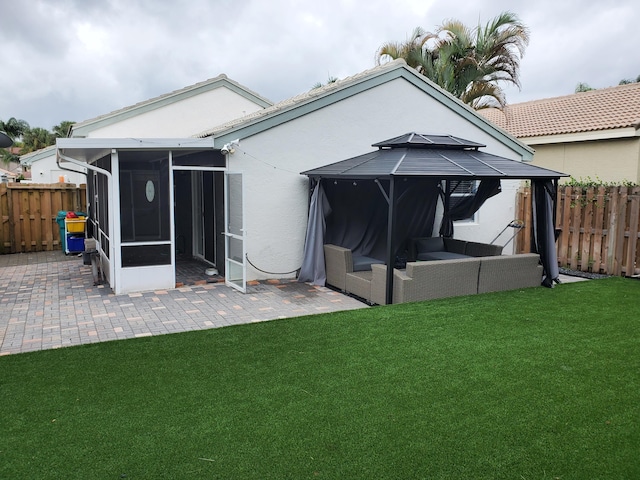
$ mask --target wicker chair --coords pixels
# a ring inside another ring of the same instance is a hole
[[[335,245],[329,244],[324,245],[326,277],[326,283],[341,290],[354,294],[368,301],[371,301],[371,282],[372,276],[371,265],[378,263],[384,263],[380,260],[365,256],[358,256],[354,257],[350,249]]]

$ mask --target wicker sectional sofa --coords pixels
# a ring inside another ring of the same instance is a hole
[[[430,261],[408,262],[405,270],[394,269],[393,303],[403,303],[466,295],[540,286],[542,277],[542,267],[539,263],[539,254],[519,254],[515,255],[507,255]],[[371,297],[370,303],[386,304],[386,265],[372,265]]]
[[[501,247],[457,240],[445,239],[450,241],[448,247],[457,250],[455,258],[440,260],[412,261],[406,263],[406,269],[394,269],[393,303],[401,303],[530,287],[541,285],[542,268],[539,264],[539,254],[500,255]],[[324,245],[327,280],[327,284],[362,298],[373,304],[386,304],[386,266],[382,261],[368,258],[354,260],[349,249],[332,245]],[[473,252],[480,256],[472,256]]]

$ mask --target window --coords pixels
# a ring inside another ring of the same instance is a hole
[[[449,206],[451,209],[465,198],[474,195],[478,187],[478,181],[472,180],[453,180],[449,182],[450,195]],[[476,222],[476,212],[469,217],[458,221],[460,222]]]

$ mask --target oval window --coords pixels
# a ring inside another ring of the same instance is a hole
[[[155,188],[154,184],[152,180],[148,180],[146,184],[146,191],[145,191],[148,202],[153,202],[153,201],[155,197]]]

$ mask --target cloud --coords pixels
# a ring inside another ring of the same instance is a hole
[[[3,46],[3,74],[0,78],[0,120],[13,116],[27,120],[31,125],[49,128],[63,120],[84,120],[225,73],[231,78],[271,100],[278,101],[310,89],[316,82],[326,82],[329,77],[342,78],[375,66],[375,51],[385,42],[405,39],[417,25],[431,31],[445,19],[456,18],[469,25],[484,23],[504,10],[514,10],[531,30],[531,43],[521,64],[522,91],[508,87],[507,99],[512,102],[573,93],[576,83],[585,82],[596,88],[613,85],[623,78],[634,78],[640,74],[636,45],[640,42],[636,25],[640,22],[640,14],[631,0],[608,1],[572,0],[565,2],[546,0],[517,4],[507,0],[464,0],[454,3],[443,0],[356,1],[248,0],[103,0],[99,2],[76,0],[24,0],[0,6],[0,41]]]

